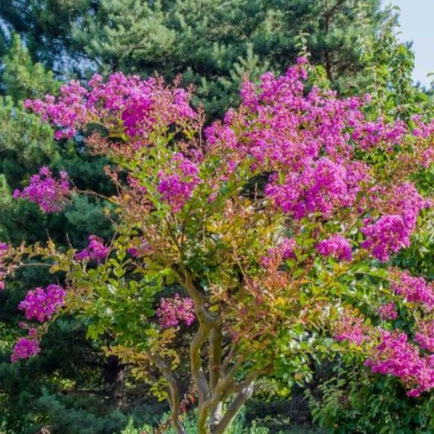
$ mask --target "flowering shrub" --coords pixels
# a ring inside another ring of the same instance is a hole
[[[178,332],[189,342],[191,380],[198,397],[198,432],[224,432],[252,392],[258,379],[268,375],[290,382],[308,379],[310,358],[329,357],[337,352],[355,351],[363,354],[373,371],[399,377],[414,397],[434,387],[431,348],[432,286],[422,279],[387,267],[389,258],[410,243],[418,218],[431,203],[420,195],[410,178],[428,155],[434,127],[414,120],[415,130],[410,130],[403,122],[387,123],[384,119],[368,120],[363,111],[367,98],[338,99],[334,92],[305,89],[306,65],[303,59],[280,78],[266,73],[258,86],[246,81],[241,92],[242,104],[202,131],[204,114],[189,107],[189,93],[155,79],[146,80],[115,74],[105,83],[96,75],[85,88],[75,82],[62,88],[60,96],[25,103],[58,129],[57,138],[70,137],[96,122],[106,133],[93,132],[86,140],[91,151],[111,158],[112,166],[105,171],[119,192],[108,199],[117,206],[116,237],[108,249],[95,235],[85,250],[60,253],[53,245],[22,248],[22,253],[48,258],[53,271],[64,271],[69,289],[65,295],[65,311],[88,318],[88,336],[96,339],[108,331],[115,341],[106,350],[135,366],[135,372],[143,377],[142,367],[152,364],[159,369],[167,387],[165,394],[171,405],[173,427],[183,432],[177,369],[182,359],[174,344]],[[419,335],[398,330],[391,303],[406,307]],[[156,313],[153,308],[163,289],[172,284],[180,285],[189,297],[162,298]],[[30,318],[49,317],[45,307],[29,311]],[[49,174],[40,174],[35,183],[43,182]],[[410,361],[408,372],[403,368],[406,356]],[[54,206],[45,206],[45,211],[54,211]]]
[[[376,347],[376,351],[374,357],[369,359],[365,362],[366,366],[371,367],[372,371],[377,373],[394,375],[402,379],[411,389],[408,393],[409,396],[419,396],[421,393],[434,387],[433,362],[433,356],[423,356],[417,347],[408,342],[408,336],[402,332],[391,333],[387,331],[382,331],[381,336],[381,343]]]
[[[366,360],[365,365],[370,367],[374,373],[388,374],[400,378],[406,386],[410,389],[407,394],[414,397],[418,396],[423,392],[434,388],[434,366],[433,343],[434,335],[433,320],[420,320],[415,332],[414,343],[410,342],[409,337],[406,333],[396,330],[392,332],[383,328],[375,328],[365,325],[360,317],[345,316],[345,319],[338,324],[335,338],[339,340],[347,340],[358,345],[364,342],[375,342],[376,344],[370,351],[370,357]],[[434,288],[432,284],[428,284],[423,278],[415,278],[408,275],[408,273],[391,269],[390,273],[392,277],[391,289],[402,297],[401,302],[407,302],[424,311],[433,311],[430,302],[434,296]],[[380,306],[379,313],[383,321],[392,321],[399,318],[393,301]]]

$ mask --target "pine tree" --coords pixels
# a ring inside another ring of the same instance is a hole
[[[156,71],[166,77],[172,78],[177,74],[183,74],[186,83],[196,83],[197,94],[214,113],[221,111],[236,100],[241,80],[246,73],[253,78],[270,68],[281,74],[293,62],[299,53],[298,43],[300,35],[307,35],[307,48],[314,63],[324,64],[328,79],[337,86],[339,77],[354,77],[362,65],[355,42],[359,36],[357,2],[350,0],[323,0],[312,2],[301,0],[284,1],[280,0],[189,0],[183,1],[101,0],[96,13],[79,20],[73,27],[73,38],[81,44],[90,58],[96,59],[104,71],[120,70],[148,75]],[[364,29],[372,37],[384,18],[380,12],[378,0],[368,0],[363,3],[371,24]]]
[[[76,1],[66,0],[5,0],[0,6],[0,16],[9,27],[22,35],[33,59],[38,60],[50,68],[54,67],[61,76],[66,71],[84,74],[87,69],[108,72],[119,70],[147,75],[158,73],[169,79],[182,73],[185,84],[192,83],[196,84],[198,97],[214,115],[237,101],[240,82],[245,73],[255,78],[268,68],[282,74],[299,54],[299,41],[301,34],[306,36],[306,47],[314,64],[324,64],[327,76],[335,88],[339,88],[342,78],[354,81],[363,64],[356,43],[360,36],[360,3],[369,19],[363,33],[372,38],[382,25],[385,17],[380,10],[380,0],[320,0],[316,1],[296,0],[83,0]]]
[[[10,185],[15,186],[26,174],[36,170],[41,166],[59,158],[59,146],[53,141],[52,129],[41,123],[40,119],[25,111],[22,106],[22,101],[27,98],[37,98],[48,92],[56,92],[60,85],[54,78],[52,73],[45,70],[41,64],[33,64],[28,51],[22,44],[19,35],[14,35],[9,52],[3,58],[3,73],[0,80],[2,91],[6,95],[0,98],[0,173],[4,174]]]
[[[0,19],[2,26],[3,34],[0,33],[0,48],[5,45],[5,52],[10,44],[10,34],[18,33],[21,37],[29,50],[32,60],[41,62],[46,67],[55,70],[58,75],[64,76],[66,72],[78,72],[87,66],[82,64],[83,59],[79,48],[74,46],[70,31],[71,22],[80,18],[91,12],[95,1],[91,0],[1,0],[0,5]],[[4,33],[4,29],[8,30],[9,35]]]
[[[12,97],[15,103],[28,98],[37,98],[48,92],[56,93],[61,84],[55,79],[51,71],[46,71],[42,64],[38,63],[33,63],[28,50],[23,44],[19,35],[15,33],[12,40],[9,51],[3,58],[4,71],[2,75],[2,84],[4,93]]]
[[[5,95],[0,97],[0,241],[13,243],[30,242],[50,237],[64,244],[86,245],[88,234],[93,233],[108,237],[111,233],[111,223],[107,220],[100,202],[76,197],[65,212],[44,218],[36,206],[12,198],[13,189],[27,184],[29,178],[42,164],[57,169],[67,168],[77,185],[93,185],[99,192],[109,192],[110,188],[103,177],[103,166],[106,162],[83,153],[78,142],[56,142],[53,138],[53,131],[36,116],[26,111],[22,104],[24,99],[39,97],[49,92],[56,92],[61,84],[41,64],[32,62],[29,50],[23,45],[19,36],[14,34],[9,49],[3,59],[2,90]],[[12,281],[8,281],[6,289],[0,294],[0,432],[16,433],[21,432],[35,432],[50,424],[56,432],[86,432],[91,433],[120,431],[127,422],[127,417],[119,412],[113,412],[113,403],[103,399],[111,385],[101,380],[106,364],[99,349],[87,343],[83,324],[79,321],[66,320],[57,324],[53,334],[46,337],[46,345],[57,349],[28,367],[10,366],[11,349],[18,332],[17,324],[22,318],[22,312],[17,311],[17,306],[29,289],[33,289],[36,281],[44,277],[45,270],[27,270],[23,273],[17,274]],[[90,390],[97,393],[74,393],[79,389]],[[68,420],[68,431],[61,426]]]

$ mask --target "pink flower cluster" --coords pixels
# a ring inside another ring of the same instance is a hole
[[[268,269],[272,264],[279,266],[282,260],[294,258],[294,251],[297,246],[296,240],[292,238],[284,238],[279,242],[277,246],[272,248],[268,249],[267,255],[262,256],[260,259],[260,265]]]
[[[388,142],[392,144],[399,144],[402,140],[405,134],[408,134],[408,128],[405,122],[399,120],[392,124],[385,124],[384,119],[380,118],[375,121],[358,123],[354,126],[354,130],[352,134],[352,140],[357,141],[362,149],[368,149],[377,147],[382,142]]]
[[[112,130],[121,128],[131,137],[140,137],[145,139],[155,127],[168,126],[173,124],[182,123],[185,118],[194,117],[195,113],[190,104],[190,94],[182,89],[172,89],[164,86],[162,80],[151,78],[144,80],[137,76],[126,76],[121,73],[116,73],[111,75],[105,84],[101,75],[94,75],[88,83],[87,89],[75,80],[63,86],[57,99],[49,95],[43,100],[28,100],[24,102],[25,107],[41,115],[44,120],[48,121],[59,130],[54,134],[57,139],[73,137],[79,129],[83,128],[85,124],[94,120]]]
[[[198,166],[185,157],[180,153],[175,153],[168,168],[158,174],[159,179],[158,190],[162,197],[171,207],[173,212],[177,212],[181,210],[187,201],[191,198],[193,191],[200,181]]]
[[[109,248],[104,243],[102,239],[94,235],[89,235],[89,242],[88,247],[81,251],[76,253],[75,258],[80,261],[85,260],[93,260],[100,264],[109,254]]]
[[[209,152],[219,155],[222,149],[227,157],[222,163],[222,173],[231,173],[242,161],[251,160],[253,168],[260,172],[272,172],[266,193],[282,211],[300,219],[312,213],[318,213],[329,219],[336,210],[353,206],[363,186],[371,180],[369,167],[361,161],[355,161],[354,152],[367,147],[366,143],[386,140],[390,144],[399,143],[406,130],[403,123],[388,125],[381,119],[371,128],[365,128],[367,121],[361,109],[363,101],[356,98],[339,100],[333,92],[323,92],[314,87],[306,96],[304,81],[307,73],[301,64],[290,68],[285,76],[276,78],[270,73],[263,75],[258,89],[252,83],[246,82],[241,93],[242,103],[237,111],[232,110],[227,113],[223,122],[216,122],[206,130],[207,141]]]
[[[382,216],[374,223],[370,223],[369,218],[362,230],[365,240],[360,246],[367,249],[379,260],[383,262],[388,262],[391,252],[396,253],[402,248],[410,246],[410,237],[416,226],[418,213],[424,208],[429,206],[429,202],[423,199],[419,194],[413,184],[409,183],[405,183],[392,189],[386,200],[380,201],[382,207],[388,214]]]
[[[414,335],[414,342],[410,342],[407,334],[397,330],[391,332],[384,330],[380,330],[379,344],[371,350],[370,358],[366,360],[365,365],[370,367],[373,372],[385,375],[392,375],[397,377],[410,389],[407,395],[415,397],[426,391],[434,388],[434,320],[417,320],[417,329]],[[428,284],[424,279],[411,276],[406,272],[392,269],[391,274],[393,280],[390,286],[395,293],[404,297],[407,301],[422,304],[428,312],[432,311],[434,304],[434,294],[432,284]],[[358,345],[372,339],[369,337],[373,329],[369,330],[363,323],[363,319],[359,317],[344,315],[335,328],[335,339],[339,341],[346,340]],[[383,320],[392,320],[397,318],[398,314],[394,302],[389,302],[379,307],[379,314]]]
[[[389,260],[391,252],[396,253],[404,247],[410,246],[409,233],[401,216],[397,215],[387,215],[382,217],[373,224],[369,224],[362,228],[362,232],[366,239],[360,246],[371,251],[372,255],[379,260],[386,263]]]
[[[352,253],[351,248],[349,241],[345,238],[338,234],[335,234],[329,238],[318,243],[316,247],[320,254],[326,257],[331,256],[340,260],[350,261],[352,257]]]
[[[433,121],[432,119],[430,123],[423,123],[421,115],[414,115],[411,119],[414,124],[414,129],[413,127],[412,134],[416,137],[418,137],[427,138],[433,135],[434,131],[434,119]],[[428,163],[432,163],[432,159],[431,161],[428,161]],[[431,156],[433,156],[432,152],[431,151]],[[432,151],[432,146],[430,148]]]
[[[285,238],[277,245],[277,250],[280,256],[285,260],[290,259],[294,257],[294,251],[297,247],[297,243],[295,239],[293,238]]]
[[[51,284],[45,289],[41,288],[37,288],[28,292],[24,300],[19,303],[19,309],[24,310],[26,318],[29,320],[35,319],[41,323],[50,320],[52,316],[64,303],[65,290],[59,285]],[[39,340],[36,328],[30,328],[26,323],[20,323],[22,328],[28,328],[28,337],[22,337],[16,342],[10,361],[15,362],[21,359],[26,359],[40,352]]]
[[[160,325],[165,328],[170,327],[175,327],[179,325],[182,320],[188,327],[195,321],[194,306],[193,299],[186,297],[181,297],[176,293],[174,297],[166,298],[161,298],[159,307],[156,312]]]
[[[54,179],[49,168],[45,167],[42,167],[39,172],[31,177],[29,185],[22,190],[24,191],[15,190],[13,196],[16,199],[20,198],[27,199],[31,202],[38,204],[41,209],[46,213],[56,212],[62,210],[70,195],[70,186],[67,173],[64,171],[59,171],[60,179]]]
[[[242,103],[239,109],[228,111],[223,122],[217,121],[206,130],[208,152],[221,158],[221,180],[225,180],[248,160],[254,173],[270,172],[269,181],[265,188],[265,194],[277,208],[297,220],[312,217],[329,220],[346,211],[351,211],[361,222],[364,218],[364,227],[360,229],[365,238],[360,247],[366,249],[380,261],[388,261],[391,254],[410,244],[410,237],[415,229],[418,213],[429,204],[418,193],[412,183],[397,184],[386,192],[384,188],[372,188],[374,181],[371,168],[357,156],[370,153],[372,149],[381,147],[385,152],[393,152],[394,146],[402,143],[404,136],[410,134],[408,127],[401,121],[390,123],[381,118],[372,122],[363,114],[364,99],[358,98],[337,99],[336,94],[313,88],[306,95],[304,86],[306,73],[302,62],[290,68],[285,76],[276,78],[270,73],[264,74],[258,87],[246,81],[241,92]],[[341,260],[350,258],[350,249],[342,244],[339,254]],[[433,126],[424,129],[424,136],[432,134]],[[325,253],[330,248],[331,244],[322,243],[321,247]]]
[[[300,219],[312,213],[318,213],[329,219],[335,210],[353,205],[360,189],[357,185],[366,177],[366,166],[362,164],[346,166],[344,164],[333,162],[328,158],[324,157],[306,166],[300,174],[292,172],[288,173],[283,183],[279,183],[277,174],[270,177],[270,182],[266,187],[265,192],[283,212],[288,213],[296,219]]]
[[[414,303],[421,303],[428,312],[431,312],[434,308],[434,282],[427,283],[424,278],[411,276],[408,272],[397,270],[393,272],[393,280],[391,284],[391,289],[397,294],[403,297],[406,301]]]
[[[408,342],[408,336],[402,332],[389,332],[383,330],[381,334],[381,342],[376,348],[374,355],[364,363],[370,367],[373,372],[385,375],[392,375],[400,378],[407,387],[411,388],[407,394],[414,397],[419,396],[422,392],[430,390],[434,387],[434,356],[422,355],[416,346]]]
[[[360,345],[369,339],[369,329],[364,323],[363,317],[353,316],[346,313],[342,315],[339,321],[335,326],[335,332],[334,337],[338,342],[344,341],[348,341],[353,344]]]
[[[5,284],[4,280],[6,276],[6,272],[4,270],[3,272],[2,261],[5,255],[9,248],[9,247],[6,243],[0,242],[0,291],[4,290],[5,286]]]
[[[415,340],[420,346],[422,348],[434,354],[434,320],[430,320],[425,322],[421,320],[418,324],[418,330],[415,334]]]
[[[382,320],[392,320],[397,318],[398,317],[398,313],[396,310],[395,304],[394,302],[390,302],[380,306],[379,310],[379,314]]]
[[[37,288],[28,292],[24,300],[19,303],[19,309],[24,310],[25,311],[25,315],[28,320],[35,319],[40,322],[43,322],[49,320],[58,308],[64,304],[65,291],[60,285],[51,284],[45,289],[41,288]]]
[[[406,333],[399,331],[389,332],[382,329],[380,343],[373,351],[371,357],[364,363],[377,373],[392,375],[400,378],[403,383],[410,389],[407,395],[416,397],[434,387],[434,320],[418,320],[413,344],[409,339]],[[397,294],[402,296],[406,301],[423,305],[426,311],[431,312],[434,307],[434,288],[432,283],[427,283],[423,278],[411,276],[408,272],[397,270],[391,270],[392,280],[391,289]],[[382,319],[387,320],[392,320],[398,317],[394,302],[390,302],[380,307],[379,312]]]
[[[14,347],[13,352],[11,356],[11,362],[15,363],[16,362],[21,359],[26,359],[38,354],[40,351],[40,347],[38,339],[35,337],[25,338],[27,337],[21,337],[17,342]]]

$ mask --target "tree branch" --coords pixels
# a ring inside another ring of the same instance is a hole
[[[223,344],[222,325],[211,328],[209,339],[209,363],[208,367],[210,383],[211,394],[214,394],[217,385],[222,374],[221,366],[222,358],[222,342]],[[211,407],[210,426],[217,425],[221,418],[222,403],[220,402]]]
[[[338,0],[331,8],[324,13],[324,16],[326,19],[327,24],[329,24],[331,18],[338,8],[346,2],[346,0]],[[328,31],[329,30],[329,26],[325,29]]]
[[[209,385],[204,373],[201,361],[201,348],[207,340],[210,332],[210,328],[206,323],[202,322],[197,332],[190,345],[190,354],[191,372],[193,381],[196,385],[198,392],[198,398],[199,404],[197,425],[199,434],[206,433],[206,421],[208,413],[208,409],[202,404],[208,400],[210,392]]]
[[[212,328],[210,332],[209,341],[209,363],[210,387],[212,392],[213,392],[220,378],[221,374],[222,342],[223,344],[222,328],[221,324],[217,326]]]
[[[195,285],[192,274],[183,264],[173,267],[174,271],[178,276],[188,294],[193,300],[196,315],[199,321],[199,328],[190,345],[190,359],[192,379],[197,388],[198,394],[198,418],[197,425],[199,434],[208,433],[207,424],[207,419],[209,414],[210,408],[209,404],[211,392],[211,388],[203,371],[201,355],[201,350],[204,344],[209,340],[210,344],[210,362],[213,367],[215,362],[217,367],[210,370],[211,383],[213,388],[217,384],[221,360],[221,343],[222,339],[221,334],[222,321],[220,315],[209,312],[206,307],[206,299],[204,295]]]
[[[171,408],[172,420],[172,424],[174,428],[178,434],[185,434],[185,431],[182,426],[180,418],[180,411],[179,388],[177,382],[170,368],[166,362],[161,356],[157,355],[151,356],[149,357],[156,365],[159,369],[168,383],[168,400]]]
[[[254,390],[254,379],[250,380],[242,383],[242,388],[228,408],[220,421],[212,430],[212,434],[223,434],[233,421],[246,401],[250,398]]]

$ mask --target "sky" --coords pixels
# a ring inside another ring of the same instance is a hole
[[[402,35],[398,35],[402,41],[413,41],[413,50],[415,54],[415,69],[413,75],[414,81],[418,81],[427,86],[434,80],[434,77],[427,77],[427,73],[434,72],[434,0],[383,0],[383,5],[391,4],[399,6],[401,10],[400,17]]]

